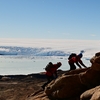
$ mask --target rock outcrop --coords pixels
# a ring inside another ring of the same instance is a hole
[[[63,74],[55,80],[53,81],[49,84],[48,85],[45,89],[45,91],[39,90],[41,91],[36,91],[38,92],[28,97],[27,100],[60,100],[58,99],[63,100],[100,100],[99,93],[100,95],[100,91],[99,86],[98,86],[100,83],[100,52],[98,52],[98,54],[97,52],[93,58],[91,58],[90,63],[91,61],[91,66],[88,68],[84,69],[80,69],[68,72],[67,72],[64,74]],[[98,87],[96,87],[97,85]]]
[[[96,86],[96,87],[88,90],[81,94],[80,99],[81,100],[100,100],[100,86]]]

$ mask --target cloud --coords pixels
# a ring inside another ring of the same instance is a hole
[[[95,34],[91,34],[92,38],[93,37],[97,36]]]
[[[71,34],[69,33],[61,33],[66,36]]]
[[[46,32],[51,33],[51,31],[48,31]]]

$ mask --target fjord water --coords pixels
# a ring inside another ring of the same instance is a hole
[[[51,61],[51,62],[56,63],[60,61],[62,64],[62,66],[58,69],[65,70],[69,70],[69,67],[67,57],[34,57],[30,58],[16,57],[0,56],[0,75],[13,75],[26,74],[24,75],[29,74],[36,73],[45,72],[45,71],[44,69],[47,64],[47,63]],[[88,66],[90,66],[90,64],[89,60],[87,60],[83,59],[83,62]]]

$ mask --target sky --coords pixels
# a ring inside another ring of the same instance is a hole
[[[99,40],[100,38],[100,0],[0,0],[0,38],[23,38],[42,39],[67,39],[86,40]]]

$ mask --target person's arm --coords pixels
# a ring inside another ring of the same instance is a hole
[[[78,62],[77,60],[76,65],[80,68],[82,68]]]
[[[84,64],[80,58],[79,62],[83,67],[87,68]]]

